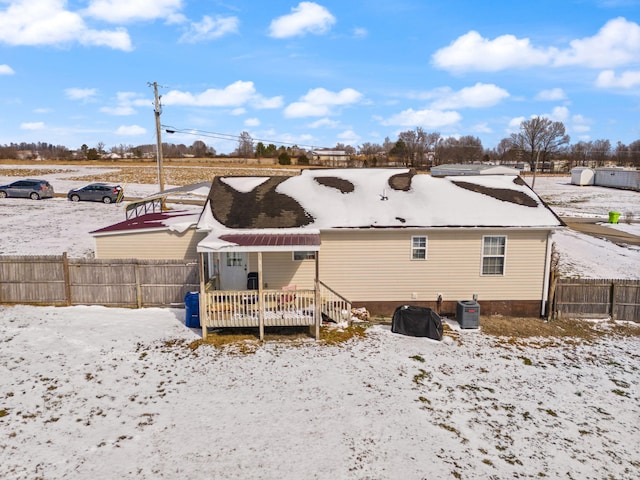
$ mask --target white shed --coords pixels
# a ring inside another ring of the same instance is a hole
[[[595,185],[602,186],[640,191],[640,170],[617,167],[603,167],[595,169]]]
[[[449,176],[470,175],[519,175],[520,171],[517,169],[501,165],[475,164],[442,164],[431,168],[431,175],[435,177]]]
[[[583,186],[588,185],[594,185],[595,173],[593,169],[588,167],[574,167],[571,171],[571,183],[575,185]]]

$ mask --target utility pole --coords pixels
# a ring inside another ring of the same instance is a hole
[[[158,180],[160,192],[161,194],[164,190],[163,161],[161,131],[161,123],[160,119],[161,111],[160,97],[158,93],[158,86],[157,82],[149,83],[149,85],[154,87],[154,100],[155,123],[156,129],[157,151]],[[162,204],[164,208],[164,200]]]

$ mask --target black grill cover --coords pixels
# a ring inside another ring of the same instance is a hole
[[[443,328],[440,316],[430,308],[408,305],[404,305],[399,307],[393,312],[391,332],[410,336],[421,337],[426,337],[437,340],[441,340],[443,335]]]

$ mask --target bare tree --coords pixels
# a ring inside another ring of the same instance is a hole
[[[591,153],[593,149],[593,144],[594,143],[590,142],[581,141],[577,143],[570,146],[569,149],[570,167],[575,166],[587,166],[591,158]]]
[[[598,139],[593,142],[592,156],[597,166],[604,166],[607,161],[611,158],[611,144],[609,140],[603,139]]]
[[[248,132],[244,131],[240,134],[238,141],[238,146],[236,152],[237,155],[244,158],[250,158],[254,156],[255,149],[253,140],[251,136]]]
[[[554,122],[545,117],[536,116],[520,123],[520,132],[511,134],[511,138],[514,144],[528,155],[528,159],[533,175],[531,188],[533,189],[535,183],[536,173],[541,154],[544,160],[561,150],[562,146],[569,143],[570,138],[565,132],[565,128],[563,122]]]
[[[377,166],[378,162],[378,156],[384,155],[383,147],[378,144],[366,142],[362,144],[359,148],[359,154],[365,156],[366,165],[372,167]]]

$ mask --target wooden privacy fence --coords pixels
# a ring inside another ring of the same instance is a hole
[[[586,317],[590,316],[597,317],[610,317],[615,320],[623,320],[640,322],[640,280],[588,279],[568,279],[562,278],[557,281],[553,295],[553,312],[556,317],[562,316],[567,317],[573,316]]]
[[[64,254],[60,256],[0,256],[0,303],[10,304],[65,305],[97,305],[138,308],[147,307],[184,307],[184,298],[187,292],[199,290],[198,265],[196,261],[173,260],[145,260],[125,259],[121,260],[81,259],[70,259]]]

